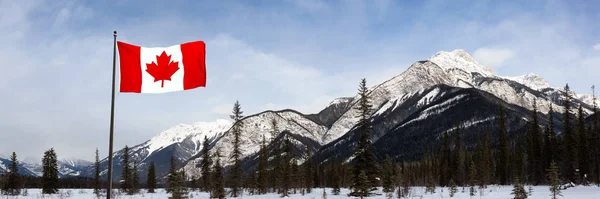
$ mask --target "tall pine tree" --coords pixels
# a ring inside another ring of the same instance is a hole
[[[577,150],[577,141],[575,133],[573,129],[571,118],[572,113],[571,112],[572,102],[572,98],[570,89],[567,83],[564,89],[563,104],[564,109],[563,116],[564,136],[562,145],[563,149],[562,154],[563,156],[562,163],[563,161],[562,172],[565,178],[571,182],[577,183],[577,177],[576,170],[578,162],[577,157],[578,157]]]
[[[544,152],[545,156],[545,160],[544,167],[547,167],[552,162],[558,162],[559,158],[557,154],[559,154],[558,142],[555,131],[554,130],[555,126],[554,125],[554,117],[553,115],[554,113],[552,104],[550,104],[550,109],[548,115],[549,116],[548,121],[548,125],[546,128],[545,139],[545,148]]]
[[[212,183],[211,183],[213,186],[211,192],[211,198],[217,198],[222,199],[226,197],[226,195],[223,180],[224,182],[223,173],[223,169],[220,162],[221,154],[220,156],[220,151],[217,147],[217,149],[214,156],[215,165],[214,163],[212,178]]]
[[[360,83],[358,91],[359,99],[357,110],[359,114],[359,120],[357,125],[359,129],[359,139],[354,153],[355,157],[354,170],[354,182],[351,187],[353,191],[348,195],[355,196],[367,196],[372,194],[369,192],[377,189],[379,168],[376,157],[374,153],[374,148],[371,142],[370,134],[372,133],[372,127],[370,119],[372,108],[368,93],[368,89],[366,85],[366,79],[363,78]],[[361,176],[360,177],[362,171],[365,176]],[[365,177],[366,180],[362,179]]]
[[[548,170],[548,176],[549,190],[551,191],[552,195],[551,195],[553,199],[557,199],[559,197],[557,196],[562,196],[561,193],[560,183],[559,176],[559,169],[557,165],[556,166],[556,162],[552,161]]]
[[[587,131],[585,123],[583,110],[581,104],[578,109],[578,122],[577,127],[579,138],[579,142],[578,144],[579,148],[578,152],[579,158],[578,156],[579,164],[579,172],[580,176],[579,177],[581,180],[581,184],[588,185],[587,177],[590,173],[590,161],[591,163],[590,154],[590,147],[589,142],[590,138]]]
[[[241,106],[238,101],[236,101],[233,108],[232,115],[229,117],[235,121],[231,129],[231,133],[233,134],[233,149],[230,156],[230,160],[232,161],[232,165],[229,176],[230,183],[231,189],[231,196],[236,197],[240,196],[243,190],[241,189],[242,183],[243,173],[241,159],[242,154],[241,147],[241,136],[243,124],[242,117],[243,111],[241,111]]]
[[[597,111],[597,107],[595,91],[595,86],[592,86],[593,100],[593,105],[592,130],[591,135],[593,139],[593,145],[598,146],[600,146],[600,118]],[[593,153],[592,155],[594,162],[593,161],[594,168],[594,172],[592,173],[596,174],[593,176],[594,180],[599,187],[600,185],[600,147],[594,147]]]
[[[511,177],[513,178],[513,183],[517,184],[523,182],[525,178],[526,172],[526,161],[525,159],[526,137],[518,134],[515,139],[515,147],[513,156],[512,161],[512,173]]]
[[[492,173],[492,165],[493,163],[492,158],[492,154],[490,148],[490,133],[486,131],[484,138],[478,147],[479,149],[478,160],[477,158],[478,166],[478,177],[479,187],[482,188],[487,188],[487,185],[491,183]]]
[[[510,151],[505,120],[504,112],[503,107],[499,104],[499,115],[498,120],[499,124],[498,129],[498,152],[497,159],[496,174],[499,184],[503,185],[507,185],[509,182],[509,175],[510,169],[509,164]]]
[[[200,164],[201,175],[200,180],[200,190],[204,192],[209,192],[211,189],[211,180],[210,176],[211,170],[212,161],[211,156],[209,150],[209,142],[207,137],[205,135],[202,145],[204,146],[203,147],[201,151],[202,156]]]
[[[139,193],[140,187],[140,183],[139,174],[138,170],[137,163],[134,162],[133,165],[131,174],[132,176],[132,180],[131,184],[132,184],[130,191],[130,194],[135,194]]]
[[[454,179],[456,183],[460,186],[464,185],[464,178],[466,169],[465,166],[465,155],[464,144],[462,140],[460,125],[457,122],[456,127],[456,129],[454,133],[454,146],[455,144],[452,163],[453,161],[453,175],[452,179]]]
[[[441,143],[440,154],[440,168],[439,166],[440,172],[440,180],[439,182],[440,186],[447,186],[451,177],[450,174],[451,170],[450,165],[450,154],[451,154],[449,137],[447,133],[443,133],[442,144]]]
[[[155,165],[154,161],[152,161],[148,169],[147,178],[147,183],[148,193],[154,193],[156,188],[157,188],[156,177],[156,172]]]
[[[287,137],[287,135],[284,142],[284,144],[285,154],[283,158],[283,162],[282,175],[280,176],[281,180],[281,187],[282,187],[280,191],[281,197],[287,197],[290,191],[291,185],[291,171],[291,143]]]
[[[391,159],[387,154],[386,157],[383,168],[382,176],[383,180],[382,184],[383,186],[383,190],[385,193],[389,193],[394,192],[394,186],[395,188],[394,181],[395,178],[394,173],[394,166]]]
[[[45,194],[53,194],[58,192],[58,170],[57,159],[56,154],[53,148],[50,149],[44,152],[44,155],[42,161],[43,170],[42,181],[42,193]]]
[[[166,192],[169,193],[175,192],[179,185],[178,184],[178,178],[174,156],[172,156],[171,155],[170,160],[169,170],[167,178],[167,183]]]
[[[94,177],[94,194],[99,195],[100,193],[101,186],[100,179],[100,166],[99,153],[97,148],[96,147],[95,157],[94,170],[95,168]]]
[[[124,192],[128,192],[131,186],[131,175],[130,171],[131,171],[130,165],[129,154],[129,149],[127,144],[123,150],[123,153],[121,167],[122,165],[121,182],[121,190]]]
[[[304,174],[305,174],[304,185],[305,188],[307,193],[311,193],[313,186],[313,177],[312,179],[313,173],[313,166],[311,160],[311,152],[309,144],[307,144],[306,147],[306,152]]]
[[[529,160],[530,176],[531,176],[529,181],[534,185],[538,185],[542,183],[544,179],[544,171],[545,167],[543,158],[542,147],[542,142],[543,138],[541,135],[539,126],[537,106],[537,102],[538,101],[534,100],[532,114],[532,121],[529,133],[529,142],[531,146],[527,148],[530,150],[528,160]]]
[[[268,154],[266,144],[265,136],[263,134],[263,137],[260,148],[259,155],[258,173],[257,180],[257,184],[258,194],[265,194],[267,193],[268,179],[267,175],[268,161]]]
[[[18,172],[18,162],[17,157],[15,152],[13,152],[10,159],[10,164],[9,169],[7,175],[7,182],[3,185],[2,190],[6,195],[19,195],[21,192],[21,177]]]

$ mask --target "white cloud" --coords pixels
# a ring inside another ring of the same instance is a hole
[[[600,43],[596,44],[593,46],[594,51],[595,50],[596,50],[600,51]]]
[[[473,54],[473,57],[480,63],[486,66],[497,68],[502,67],[505,62],[513,57],[514,55],[513,51],[506,49],[481,48],[477,48]]]
[[[225,116],[229,115],[233,109],[233,104],[221,104],[214,106],[212,110],[213,113]]]

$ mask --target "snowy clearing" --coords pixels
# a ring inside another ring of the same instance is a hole
[[[49,195],[41,195],[41,189],[27,189],[27,196],[1,196],[1,198],[11,199],[16,198],[38,198],[59,199],[63,198],[80,199],[91,199],[96,198],[91,189],[61,189],[59,194]],[[477,199],[481,198],[492,199],[505,199],[514,198],[510,194],[513,186],[491,186],[485,189],[485,195],[480,195],[479,191],[474,197],[469,196],[469,189],[467,186],[463,192],[462,188],[458,188],[458,192],[451,198],[462,199]],[[566,190],[562,190],[562,198],[585,199],[593,199],[600,198],[600,187],[594,186],[577,186]],[[412,187],[409,198],[437,199],[450,198],[448,188],[437,188],[436,193],[430,194],[424,194],[424,187]],[[117,194],[113,199],[139,199],[143,198],[158,199],[167,199],[170,195],[166,193],[163,189],[158,189],[157,193],[149,194],[144,191],[140,194],[134,195],[127,195]],[[528,199],[544,199],[551,198],[548,186],[536,186]],[[323,188],[313,189],[312,193],[303,196],[299,193],[290,195],[290,198],[298,198],[319,199],[323,198]],[[326,188],[326,198],[330,199],[343,198],[358,198],[356,197],[348,197],[349,189],[341,189],[340,195],[331,195],[331,188]],[[274,194],[260,195],[249,195],[245,194],[237,198],[262,199],[271,199],[282,198]],[[209,194],[202,192],[190,192],[189,198],[209,198]],[[383,199],[387,197],[379,191],[380,195],[368,197],[374,199]],[[524,188],[529,192],[529,186]],[[103,194],[100,198],[107,198]],[[391,198],[397,198],[395,195]]]

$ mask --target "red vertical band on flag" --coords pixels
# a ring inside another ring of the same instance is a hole
[[[137,46],[118,41],[117,43],[118,47],[119,56],[120,64],[120,92],[126,92],[141,93],[142,79],[142,70],[140,66],[140,46]]]
[[[180,46],[182,53],[182,60],[184,67],[184,90],[192,89],[199,87],[206,87],[206,72],[205,57],[206,53],[205,48],[205,43],[202,41],[195,41],[182,44]]]

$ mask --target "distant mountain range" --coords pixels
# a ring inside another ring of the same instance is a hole
[[[81,176],[82,172],[91,165],[94,163],[85,160],[75,159],[64,159],[57,161],[59,173],[59,178],[72,177],[76,177]],[[38,160],[27,158],[22,161],[18,160],[18,171],[21,175],[34,176],[41,177],[43,173],[43,168],[41,164],[41,160],[42,159]],[[0,173],[6,172],[10,166],[11,162],[9,158],[0,157]]]
[[[486,131],[494,133],[490,128],[495,127],[498,107],[504,107],[509,137],[513,137],[515,133],[523,131],[526,123],[530,120],[534,101],[537,102],[541,125],[548,123],[547,115],[551,105],[555,112],[556,131],[561,133],[562,108],[563,85],[552,86],[541,77],[534,74],[528,74],[516,77],[504,77],[496,75],[493,71],[479,63],[462,49],[449,52],[439,52],[425,60],[417,61],[410,66],[402,73],[384,82],[374,84],[369,89],[369,95],[374,109],[371,116],[374,129],[372,139],[378,156],[382,159],[387,155],[396,160],[410,160],[419,159],[426,150],[439,146],[441,134],[453,131],[457,125],[461,126],[466,143],[472,143]],[[294,154],[300,164],[305,161],[306,148],[310,149],[312,162],[324,162],[335,152],[335,158],[340,161],[352,161],[352,153],[358,134],[356,129],[358,96],[349,96],[335,99],[318,113],[308,114],[289,109],[274,111],[270,110],[246,116],[242,120],[244,124],[242,135],[242,155],[245,169],[253,167],[257,164],[257,152],[263,137],[269,142],[268,150],[272,153],[272,142],[280,142],[288,137],[293,144]],[[221,160],[226,166],[231,164],[228,158],[232,150],[230,129],[233,123],[228,120],[219,120],[212,122],[200,122],[188,125],[180,124],[164,131],[143,143],[130,147],[130,158],[138,163],[142,180],[145,180],[145,173],[150,163],[155,162],[159,176],[164,176],[168,170],[170,156],[174,156],[179,168],[185,170],[188,175],[196,177],[200,175],[197,166],[201,155],[202,143],[205,136],[209,140],[211,151],[219,148],[223,156]],[[573,113],[576,113],[576,107],[581,105],[586,116],[592,115],[592,95],[573,93]],[[92,176],[94,169],[88,162],[63,166],[73,170],[64,172],[84,176]],[[113,155],[115,161],[113,179],[120,179],[122,149],[118,149]],[[108,163],[106,158],[101,161],[102,175],[106,176]],[[276,121],[278,131],[274,134],[271,121]],[[23,166],[32,173],[36,173],[35,167]]]

